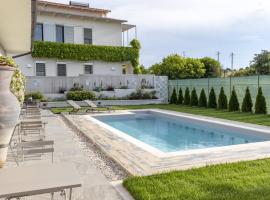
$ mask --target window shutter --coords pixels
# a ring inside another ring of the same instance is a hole
[[[74,43],[74,28],[69,26],[65,26],[64,29],[64,33],[65,43]]]
[[[55,42],[55,37],[56,39],[55,33],[56,35],[55,25],[53,24],[45,24],[43,25],[44,33],[44,41],[48,41]]]

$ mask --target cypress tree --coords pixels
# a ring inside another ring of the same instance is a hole
[[[218,109],[226,109],[228,108],[228,104],[227,97],[224,91],[224,89],[222,86],[221,88],[218,100]]]
[[[255,114],[267,114],[266,101],[264,96],[263,95],[262,89],[263,88],[259,87],[258,92],[256,99],[255,108]]]
[[[253,105],[251,96],[250,91],[248,86],[246,89],[246,90],[244,98],[242,103],[242,107],[241,108],[242,112],[252,112],[252,109]]]
[[[198,97],[196,91],[196,90],[194,87],[191,93],[190,105],[193,106],[198,106]]]
[[[179,90],[177,104],[181,105],[179,104],[183,104],[183,98],[184,100],[183,95],[183,93],[181,87]]]
[[[199,104],[198,102],[199,106],[200,107],[207,107],[207,100],[206,95],[204,89],[202,89],[199,97]]]
[[[216,95],[213,87],[212,87],[209,94],[209,98],[208,107],[211,108],[217,108],[217,106]]]
[[[172,95],[170,99],[170,103],[172,104],[176,104],[177,102],[177,97],[176,90],[174,87]]]
[[[235,93],[235,89],[234,86],[232,92],[229,102],[229,111],[239,111],[239,104],[236,92]]]
[[[190,103],[190,92],[188,86],[185,91],[184,100],[184,105],[189,105]]]

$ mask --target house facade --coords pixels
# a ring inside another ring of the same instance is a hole
[[[96,46],[100,49],[110,47],[116,48],[120,47],[127,48],[131,47],[123,47],[125,41],[128,45],[129,39],[124,34],[128,35],[128,31],[131,29],[135,30],[136,26],[127,24],[125,20],[114,19],[107,16],[110,11],[108,10],[92,8],[88,5],[74,2],[70,2],[70,5],[41,1],[37,1],[37,14],[34,35],[34,43],[51,45],[56,42],[59,46],[59,51],[61,51],[60,46],[63,48],[69,48],[69,47],[77,49],[83,48],[84,45],[96,47]],[[49,49],[44,49],[37,55],[33,54],[29,54],[16,58],[16,61],[19,65],[24,75],[28,77],[38,77],[42,76],[55,77],[76,77],[80,75],[86,75],[90,74],[97,75],[111,75],[132,74],[133,72],[132,62],[127,59],[122,59],[116,60],[114,59],[108,60],[105,54],[103,58],[97,57],[93,59],[81,58],[82,51],[78,51],[75,59],[70,59],[70,57],[65,57],[65,52],[59,52],[63,54],[59,56],[53,55],[49,56],[46,54]],[[58,52],[58,46],[50,50]],[[33,50],[35,53],[35,44]],[[94,50],[91,54],[95,54]]]

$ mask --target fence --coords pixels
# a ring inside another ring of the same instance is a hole
[[[79,85],[84,87],[82,88],[89,90],[93,90],[96,88],[101,88],[105,89],[109,87],[112,87],[116,89],[121,88],[137,89],[146,88],[144,89],[150,88],[155,89],[159,94],[160,98],[164,99],[164,102],[167,102],[168,96],[168,78],[165,76],[143,75],[79,75],[81,76],[73,77],[26,77],[26,92],[32,92],[39,91],[44,94],[58,94],[71,89],[75,85],[73,84]]]
[[[245,94],[246,87],[249,87],[253,102],[254,105],[259,85],[261,88],[262,86],[264,96],[265,96],[267,104],[268,112],[270,112],[270,75],[264,75],[262,76],[257,76],[237,77],[215,78],[192,79],[178,80],[169,80],[169,97],[170,97],[174,87],[178,92],[181,87],[184,93],[185,88],[188,87],[191,89],[195,88],[197,92],[198,96],[203,87],[208,97],[211,89],[213,87],[215,91],[217,96],[218,96],[221,87],[223,86],[226,94],[229,99],[231,92],[234,86],[236,91],[238,98],[240,104],[241,104]]]

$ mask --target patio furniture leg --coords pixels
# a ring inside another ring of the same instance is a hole
[[[54,193],[51,193],[51,200],[54,200]]]

